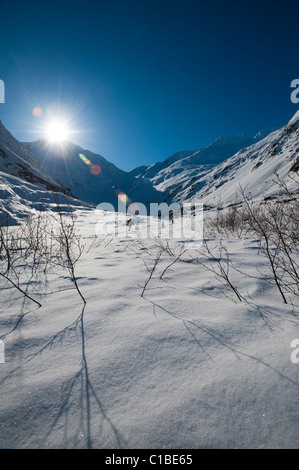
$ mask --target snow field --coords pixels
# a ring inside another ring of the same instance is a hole
[[[264,282],[232,272],[232,278],[247,301],[239,302],[232,291],[215,279],[214,275],[197,264],[195,259],[198,254],[190,250],[159,279],[160,273],[174,259],[165,252],[142,298],[141,293],[149,273],[144,263],[150,268],[153,264],[159,248],[154,240],[131,241],[116,238],[109,243],[94,241],[95,228],[99,214],[79,212],[78,226],[86,247],[76,269],[78,283],[87,301],[82,315],[83,303],[75,290],[58,290],[72,287],[66,273],[54,272],[47,279],[47,295],[38,296],[41,308],[19,296],[16,290],[1,291],[1,338],[5,341],[6,363],[0,365],[1,398],[0,405],[0,446],[4,448],[251,448],[298,448],[298,365],[291,362],[291,340],[299,337],[298,320],[298,306],[284,305],[275,289]],[[228,243],[232,261],[241,269],[252,275],[265,268],[265,262],[257,253],[255,240],[247,239],[231,239]],[[177,252],[179,243],[171,242],[172,249]],[[211,246],[215,246],[218,240],[210,239]]]

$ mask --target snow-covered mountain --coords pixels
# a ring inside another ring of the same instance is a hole
[[[148,178],[153,179],[161,172],[172,165],[174,163],[194,154],[197,151],[193,150],[190,150],[192,151],[183,151],[177,152],[164,160],[162,162],[158,162],[154,164],[147,167],[143,167],[143,171],[139,171],[139,176],[143,178]],[[138,168],[142,169],[142,167]]]
[[[269,135],[275,129],[268,129],[258,133],[255,137],[247,134],[241,134],[236,136],[220,137],[206,147],[193,151],[178,152],[163,161],[150,166],[138,175],[139,178],[149,178],[157,189],[167,194],[166,200],[182,200],[181,193],[184,197],[193,195],[194,184],[199,178],[203,178],[212,168],[221,163],[238,152],[238,151],[256,143]]]
[[[147,205],[151,202],[182,202],[186,200],[195,200],[203,202],[209,208],[220,204],[227,205],[234,203],[239,197],[240,186],[254,197],[269,197],[278,189],[273,182],[276,171],[283,180],[291,169],[297,169],[299,165],[298,155],[299,143],[298,129],[299,112],[281,129],[271,132],[271,128],[252,137],[246,134],[233,137],[221,137],[205,148],[179,152],[149,167],[141,166],[129,172],[121,170],[101,156],[84,149],[70,142],[63,145],[51,145],[44,139],[29,143],[19,143],[0,122],[0,213],[5,214],[11,221],[42,205],[53,204],[52,192],[60,192],[70,198],[71,204],[91,207],[102,202],[109,202],[117,209],[120,194],[124,193],[125,202],[140,202]]]
[[[14,138],[10,132],[4,127],[0,120],[0,171],[19,178],[33,184],[37,184],[43,187],[57,191],[65,192],[65,187],[60,184],[52,175],[52,174],[45,171],[28,148],[27,148]]]
[[[166,159],[149,167],[141,166],[129,172],[122,171],[103,157],[93,153],[69,142],[62,147],[48,144],[44,139],[24,145],[35,157],[46,171],[52,174],[60,183],[74,194],[79,199],[95,204],[106,202],[110,203],[117,207],[119,192],[125,193],[131,202],[141,202],[147,206],[149,202],[157,202],[177,200],[180,193],[186,193],[185,189],[191,190],[195,180],[207,174],[214,166],[235,154],[239,150],[257,142],[270,133],[272,128],[253,136],[246,134],[230,137],[221,137],[207,147],[202,149],[177,152]]]
[[[60,202],[72,205],[78,207],[82,207],[83,203],[73,197],[71,193],[49,173],[45,171],[29,149],[16,140],[4,126],[0,120],[0,221],[11,224],[18,222],[21,218],[37,210],[43,210],[46,208],[51,208],[55,205],[54,198],[54,194],[58,195]]]
[[[202,202],[208,206],[214,207],[219,204],[225,206],[241,200],[240,188],[242,188],[247,196],[257,199],[273,197],[278,191],[276,173],[283,182],[295,171],[299,170],[299,110],[293,117],[286,126],[273,132],[255,144],[241,150],[234,155],[210,170],[196,178],[191,185],[185,187],[175,196],[175,200],[195,199]],[[290,179],[289,184],[291,189],[296,186]]]
[[[162,195],[147,178],[136,180],[134,171],[129,173],[120,169],[108,161],[102,156],[80,147],[70,142],[64,143],[64,146],[56,145],[51,145],[44,139],[29,143],[24,143],[25,148],[33,154],[45,171],[50,173],[65,187],[79,199],[96,205],[102,202],[106,202],[112,204],[117,208],[118,204],[118,195],[121,193],[127,194],[128,200],[141,202],[147,204],[152,201],[158,201],[162,200]]]
[[[58,197],[61,207],[67,209],[68,206],[84,209],[92,208],[91,206],[60,191],[51,187],[50,190],[43,184],[33,184],[19,177],[13,176],[0,171],[0,223],[12,225],[19,223],[21,219],[25,217],[29,214],[48,209],[55,210],[56,205],[55,198]]]
[[[134,200],[146,204],[153,200],[160,201],[163,195],[155,189],[148,179],[136,180],[134,175],[121,170],[101,156],[85,150],[70,142],[62,146],[54,145],[49,145],[45,139],[30,143],[22,143],[15,139],[0,121],[0,219],[14,223],[30,212],[47,207],[52,207],[54,203],[53,194],[61,193],[61,200],[73,206],[90,207],[102,202],[110,202],[117,208],[119,194],[123,193],[128,195],[127,203]]]

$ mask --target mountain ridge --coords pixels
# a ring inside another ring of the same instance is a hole
[[[24,216],[27,210],[36,210],[38,203],[38,195],[51,206],[53,201],[49,195],[54,192],[69,198],[73,205],[90,208],[102,202],[110,203],[117,211],[120,199],[124,206],[134,202],[143,203],[147,208],[151,202],[181,202],[193,200],[202,201],[208,207],[216,207],[220,200],[228,206],[234,200],[238,185],[247,186],[256,197],[271,194],[271,182],[276,171],[283,177],[299,168],[298,144],[299,110],[285,126],[277,130],[267,129],[253,136],[246,134],[218,138],[208,146],[202,149],[177,152],[162,161],[149,166],[138,167],[129,172],[120,169],[100,155],[84,149],[70,141],[63,146],[51,145],[44,139],[22,143],[16,140],[0,121],[0,212],[9,214],[10,219],[14,219],[14,207],[17,214]]]

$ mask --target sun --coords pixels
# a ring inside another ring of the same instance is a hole
[[[64,141],[68,138],[70,131],[67,124],[65,121],[54,120],[49,123],[46,127],[46,130],[47,140],[52,144],[65,142]]]

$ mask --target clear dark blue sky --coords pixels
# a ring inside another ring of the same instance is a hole
[[[59,109],[70,117],[72,127],[78,131],[71,139],[82,146],[102,155],[123,169],[128,170],[142,164],[150,164],[165,158],[176,151],[194,149],[206,145],[219,136],[243,133],[255,133],[264,128],[283,125],[299,108],[290,101],[290,82],[299,76],[299,0],[265,1],[137,0],[32,1],[0,1],[0,77],[6,84],[6,104],[0,104],[0,117],[8,129],[20,140],[28,141],[43,137],[43,127],[47,115]],[[43,109],[43,115],[37,118],[32,115],[32,109],[37,106]]]

